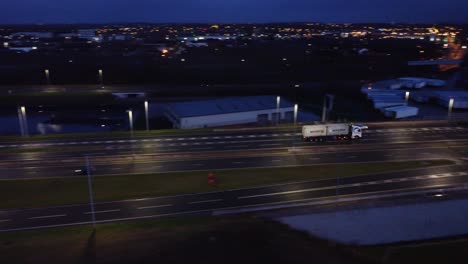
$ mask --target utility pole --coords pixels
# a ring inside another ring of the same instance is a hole
[[[95,229],[96,227],[96,222],[94,205],[93,190],[92,185],[91,172],[90,168],[89,159],[87,155],[85,158],[87,175],[88,179],[88,189],[90,197],[90,203],[92,219],[93,228]]]

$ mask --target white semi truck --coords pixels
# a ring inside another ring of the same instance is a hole
[[[346,123],[336,123],[332,124],[327,124],[307,125],[302,127],[302,136],[304,141],[315,141],[338,140],[343,140],[347,139],[349,140],[362,138],[362,133],[363,129],[367,129],[367,126],[350,124]]]

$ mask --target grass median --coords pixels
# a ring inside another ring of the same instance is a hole
[[[26,142],[33,141],[56,140],[80,140],[87,139],[85,140],[96,139],[106,139],[106,140],[114,138],[130,138],[131,136],[130,131],[115,131],[111,132],[80,133],[47,134],[45,135],[32,135],[28,137],[14,136],[0,136],[0,142]],[[159,136],[184,135],[207,133],[214,131],[212,129],[204,128],[199,129],[162,129],[147,131],[134,131],[134,134],[132,138]]]
[[[347,177],[356,175],[396,171],[433,166],[450,165],[454,162],[447,160],[423,160],[419,161],[387,162],[335,164],[292,167],[253,169],[238,169],[217,171],[217,186],[212,186],[207,183],[207,171],[135,175],[104,176],[94,177],[93,184],[96,201],[106,201],[157,196],[214,191],[256,186],[294,181],[315,180],[339,177]],[[43,179],[0,180],[0,209],[15,208],[27,208],[69,204],[84,203],[88,202],[87,177],[75,177],[71,178]]]

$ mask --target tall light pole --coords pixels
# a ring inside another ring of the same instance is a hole
[[[298,104],[295,104],[294,107],[294,127],[296,127],[298,114]]]
[[[25,106],[21,106],[20,109],[22,117],[24,133],[25,136],[28,136],[29,132],[27,119]]]
[[[45,69],[44,71],[46,79],[47,86],[48,85],[50,85],[50,73],[49,69]]]
[[[405,105],[409,105],[408,104],[410,93],[409,91],[406,91],[405,96]]]
[[[454,105],[454,98],[450,98],[448,108],[448,119],[451,119],[452,110]]]
[[[18,117],[20,129],[21,136],[25,136],[24,123],[23,116],[21,110],[20,106],[19,108],[18,106]]]
[[[128,111],[129,123],[129,125],[132,138],[133,136],[133,115],[132,110],[128,110],[127,113]]]
[[[86,156],[85,159],[86,169],[88,181],[88,188],[90,199],[90,203],[92,219],[93,227],[94,229],[96,226],[96,222],[94,204],[93,191],[92,184],[91,173],[89,161],[88,156]]]
[[[146,101],[144,102],[145,112],[146,126],[146,130],[149,131],[149,122],[148,107],[148,101]]]
[[[99,81],[101,86],[103,85],[103,70],[101,69],[98,70],[99,77]]]
[[[276,119],[277,119],[276,122],[277,126],[279,123],[281,118],[280,117],[280,110],[279,112],[280,104],[280,100],[281,100],[280,96],[277,96],[277,100],[276,98],[277,103],[277,107],[276,111],[277,109],[276,114],[277,114]]]

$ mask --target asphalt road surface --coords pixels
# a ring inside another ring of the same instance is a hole
[[[83,139],[74,141],[60,140],[16,143],[8,142],[0,143],[0,177],[4,179],[62,177],[85,177],[74,173],[76,169],[83,168],[85,155],[90,157],[94,175],[131,174],[197,170],[215,170],[232,168],[275,167],[333,163],[434,159],[449,159],[457,161],[457,165],[382,174],[285,184],[219,192],[163,197],[153,197],[131,200],[100,203],[95,207],[97,222],[104,222],[196,214],[209,214],[215,211],[294,203],[324,199],[416,190],[428,190],[460,186],[465,186],[468,180],[468,126],[464,124],[452,124],[436,122],[372,124],[362,140],[355,142],[339,142],[320,143],[302,142],[297,130],[290,129],[232,130],[196,135],[164,136],[127,139]],[[91,223],[90,205],[84,204],[49,208],[0,211],[0,231],[7,231],[55,226],[61,226]],[[67,150],[17,153],[11,150],[20,150],[33,147],[40,148],[67,147]]]
[[[430,190],[447,188],[457,186],[463,186],[468,179],[468,166],[463,164],[458,166],[433,168],[414,170],[403,173],[390,173],[317,181],[301,182],[227,191],[154,198],[146,198],[113,202],[99,203],[95,205],[95,214],[97,223],[175,216],[203,214],[210,214],[222,210],[233,210],[260,206],[285,205],[293,203],[312,201],[319,201],[323,199],[350,197],[360,195],[381,195],[390,193],[419,190],[426,190],[428,194],[434,193]],[[91,223],[92,216],[90,206],[86,204],[48,208],[21,210],[0,211],[0,231],[11,231],[85,224]]]
[[[364,138],[358,141],[312,142],[303,142],[297,130],[286,129],[265,131],[266,130],[228,131],[197,135],[163,136],[130,139],[126,138],[114,139],[86,139],[70,141],[55,141],[20,143],[0,143],[0,178],[6,179],[23,178],[69,177],[78,176],[76,171],[84,168],[84,157],[89,155],[94,175],[142,174],[180,171],[292,166],[331,163],[378,161],[392,161],[422,159],[448,159],[464,161],[468,142],[468,126],[436,123],[436,127],[423,122],[421,126],[414,125],[410,127],[394,126],[372,127],[364,133]],[[15,150],[25,150],[30,148],[41,149],[45,151],[15,153]],[[46,151],[46,149],[60,148],[56,151]]]

